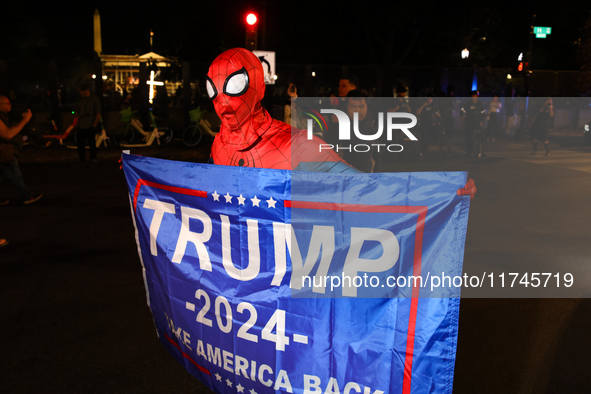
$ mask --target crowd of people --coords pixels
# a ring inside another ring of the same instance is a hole
[[[360,128],[367,130],[361,134],[374,134],[377,126],[374,116],[367,116],[370,112],[374,114],[379,110],[411,113],[417,116],[418,124],[413,131],[419,138],[411,143],[406,143],[405,149],[413,150],[417,159],[421,160],[432,145],[438,146],[441,153],[451,157],[452,150],[450,139],[454,133],[460,132],[464,134],[466,155],[478,158],[483,156],[483,143],[494,143],[499,137],[512,138],[519,138],[516,132],[524,129],[526,125],[521,123],[524,118],[523,102],[514,98],[514,90],[504,100],[500,100],[498,94],[494,94],[486,104],[480,99],[479,91],[471,91],[470,98],[460,101],[455,97],[455,90],[453,86],[447,86],[447,94],[443,93],[436,97],[432,94],[410,99],[407,94],[408,88],[399,85],[395,90],[395,98],[389,101],[386,108],[360,88],[358,79],[352,75],[341,77],[338,87],[338,97],[334,97],[331,105],[347,113],[352,121],[354,112],[358,112]],[[552,124],[553,110],[552,99],[548,98],[542,106],[534,108],[533,115],[529,120],[529,135],[533,142],[532,154],[536,154],[538,143],[543,142],[547,156],[549,154],[548,127]],[[380,168],[380,158],[376,153],[341,152],[347,162],[353,162],[365,172],[378,172]],[[284,104],[284,121],[299,129],[305,129],[306,125],[296,100],[292,102],[296,105]],[[330,131],[325,131],[322,138],[331,145],[337,144],[336,135]],[[297,98],[297,86],[290,84],[285,94],[292,100]],[[400,134],[397,141],[401,143],[405,136]],[[373,161],[373,168],[369,163]]]
[[[404,135],[395,136],[404,148],[413,150],[419,160],[428,152],[429,145],[437,145],[441,152],[449,156],[452,151],[450,139],[461,123],[465,140],[466,154],[477,157],[482,154],[482,147],[479,152],[476,142],[494,142],[501,135],[512,136],[518,124],[517,115],[522,110],[512,96],[504,99],[505,107],[496,93],[486,107],[480,100],[478,91],[473,91],[469,100],[461,102],[456,99],[452,85],[447,88],[447,94],[436,98],[429,94],[424,97],[409,100],[406,87],[400,86],[396,88],[396,94],[385,109],[389,112],[403,112],[415,114],[419,123],[413,131],[418,137],[418,141],[403,141]],[[14,187],[20,198],[18,203],[29,204],[36,202],[42,197],[42,193],[34,193],[26,186],[18,164],[18,156],[23,140],[19,133],[31,118],[31,111],[27,110],[14,120],[10,118],[11,102],[6,96],[0,96],[0,180],[4,177]],[[101,100],[91,92],[88,85],[80,85],[73,126],[77,126],[79,163],[86,163],[86,146],[90,146],[90,162],[88,166],[92,168],[96,165],[97,151],[94,139],[100,129],[99,124],[102,115]],[[332,93],[331,104],[334,108],[339,108],[352,119],[357,114],[359,132],[364,135],[375,134],[376,126],[375,117],[370,115],[379,109],[373,107],[373,100],[360,86],[359,81],[353,74],[340,78],[337,90],[338,96]],[[530,136],[532,140],[532,154],[536,154],[539,143],[543,143],[546,155],[550,154],[548,136],[548,129],[554,115],[553,99],[548,98],[540,108],[536,108],[530,123]],[[361,172],[377,172],[381,171],[382,157],[374,150],[363,152],[355,152],[349,149],[337,152],[343,160]],[[284,121],[296,129],[306,130],[306,122],[296,100],[298,96],[296,84],[290,84],[285,93],[296,105],[286,104],[283,109]],[[329,128],[321,137],[330,145],[338,144],[335,127]],[[9,241],[0,237],[0,247],[6,246]],[[10,201],[0,200],[0,205],[5,205]],[[334,115],[330,120],[336,122]]]

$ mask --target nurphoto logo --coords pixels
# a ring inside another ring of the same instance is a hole
[[[413,128],[417,124],[417,120],[416,116],[410,113],[402,112],[387,112],[385,117],[383,112],[378,113],[378,126],[375,134],[362,134],[359,129],[359,113],[353,113],[353,126],[351,129],[351,121],[348,115],[343,111],[336,109],[320,109],[321,114],[331,114],[335,115],[338,122],[338,130],[339,140],[344,142],[351,141],[351,131],[352,129],[356,140],[365,141],[377,141],[381,138],[385,130],[387,141],[393,141],[394,130],[398,130],[406,135],[407,138],[413,141],[419,140],[409,129]],[[350,144],[345,146],[330,144],[320,144],[319,149],[320,151],[329,149],[344,150],[359,152],[366,152],[374,148],[379,152],[381,147],[385,147],[389,152],[402,152],[403,146],[399,144],[395,144],[373,143],[374,144]],[[313,119],[307,119],[307,137],[309,141],[313,138]],[[323,131],[322,123],[317,119],[320,117],[326,127],[326,123],[321,115],[316,113],[318,115],[313,117]],[[410,123],[396,123],[394,119],[409,119]]]

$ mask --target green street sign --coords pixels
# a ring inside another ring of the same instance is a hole
[[[536,38],[545,38],[548,36],[547,35],[551,34],[551,27],[547,27],[535,26],[534,25],[533,32],[536,36]]]

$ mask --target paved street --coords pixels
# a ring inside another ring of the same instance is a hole
[[[49,148],[45,150],[25,148],[20,167],[31,190],[45,192],[42,200],[26,207],[14,204],[0,207],[0,237],[10,239],[11,245],[0,250],[0,263],[4,273],[0,277],[2,343],[0,393],[209,393],[168,354],[158,341],[146,300],[124,177],[117,164],[118,151],[99,151],[99,166],[93,170],[76,165],[76,150]],[[537,156],[530,156],[531,143],[502,140],[485,145],[486,157],[478,160],[464,156],[461,134],[454,137],[454,155],[449,159],[432,150],[421,163],[396,161],[387,166],[388,171],[469,171],[479,190],[471,205],[464,268],[464,272],[510,272],[517,269],[532,272],[573,272],[576,284],[591,285],[590,199],[591,147],[581,147],[576,133],[554,133],[551,140],[552,156],[545,157],[541,146]],[[455,393],[591,393],[591,372],[590,299],[582,298],[466,298],[461,301],[460,326],[454,386]],[[169,147],[136,149],[132,153],[178,160],[206,162],[210,146],[206,143],[193,150],[181,147],[177,140]],[[0,187],[0,197],[15,197],[4,180]],[[482,293],[465,291],[467,297],[483,297]],[[504,297],[515,296],[509,291],[494,293]],[[548,296],[562,296],[549,290]]]

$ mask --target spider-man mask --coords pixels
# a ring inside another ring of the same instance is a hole
[[[260,129],[261,125],[267,121],[268,114],[263,109],[260,103],[264,96],[265,88],[263,67],[258,58],[251,52],[242,48],[235,48],[226,51],[221,54],[212,62],[207,75],[206,85],[208,94],[214,105],[216,111],[222,122],[222,127],[232,132],[240,132],[246,141],[251,140],[249,133]]]

